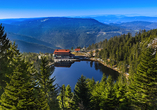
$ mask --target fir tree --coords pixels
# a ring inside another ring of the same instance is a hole
[[[127,92],[127,82],[125,76],[121,75],[118,77],[118,81],[116,81],[116,83],[114,85],[114,89],[116,97],[116,103],[117,109],[124,110],[130,110],[131,109],[130,106],[130,101],[127,96],[126,94]]]
[[[42,57],[41,59],[40,70],[38,74],[38,78],[37,78],[38,80],[38,84],[40,88],[41,92],[43,92],[43,93],[47,99],[49,107],[51,108],[49,109],[52,109],[57,106],[58,106],[57,99],[56,101],[57,96],[57,92],[58,94],[57,89],[55,83],[54,85],[55,77],[51,78],[50,78],[53,73],[54,69],[54,67],[50,68],[50,66],[48,66],[48,59],[47,61],[46,57]]]
[[[108,76],[107,81],[106,79],[106,84],[105,91],[103,91],[101,96],[102,98],[101,102],[100,103],[100,108],[104,110],[113,110],[115,107],[116,102],[115,98],[116,100],[115,93],[113,87],[113,81],[111,76]]]
[[[103,74],[103,76],[100,82],[101,83],[97,82],[96,83],[94,87],[92,93],[91,91],[92,96],[91,97],[91,101],[92,109],[96,110],[100,110],[100,105],[98,104],[100,104],[102,100],[104,100],[102,96],[102,94],[105,90],[106,84],[106,79],[107,79],[105,74]]]
[[[68,110],[72,110],[73,101],[72,103],[73,97],[73,92],[72,94],[70,85],[68,85],[66,86],[65,97],[65,102],[66,100],[65,104],[65,108]]]
[[[138,65],[136,74],[134,74],[131,78],[132,81],[129,87],[129,93],[128,93],[134,104],[135,105],[136,105],[135,107],[145,110],[150,109],[157,108],[156,104],[157,100],[157,67],[157,60],[155,58],[154,50],[150,48],[148,48],[142,53],[140,59],[140,63]]]
[[[20,61],[22,60],[19,59],[17,60],[18,64],[14,70],[12,75],[9,76],[10,80],[11,79],[9,83],[7,83],[7,85],[4,90],[5,90],[1,97],[1,104],[2,110],[28,110],[33,109],[35,110],[37,106],[36,105],[34,95],[34,88],[35,84],[32,79],[33,69],[29,63],[28,62],[24,62],[24,60]]]
[[[90,79],[86,79],[88,88],[89,88],[89,91],[92,92],[95,86],[95,82],[94,78]]]
[[[74,93],[74,101],[76,108],[74,109],[80,108],[78,109],[82,109],[81,110],[90,108],[90,99],[91,95],[88,88],[87,84],[86,79],[83,75],[80,76],[82,77],[78,79],[78,81],[75,86]]]
[[[61,92],[59,94],[57,98],[59,102],[59,105],[62,110],[64,110],[66,105],[65,104],[66,100],[65,95],[66,89],[64,83],[61,88]]]
[[[6,73],[8,62],[7,58],[8,56],[7,50],[10,48],[10,43],[8,38],[7,37],[6,33],[4,33],[4,26],[3,28],[1,23],[0,26],[0,97],[3,92],[3,89],[6,85],[5,81],[6,79],[5,73]]]
[[[36,109],[39,110],[50,110],[50,108],[48,104],[48,100],[44,93],[43,92],[40,88],[41,87],[35,87],[35,95],[36,93],[35,98],[36,100],[35,101],[37,105]]]

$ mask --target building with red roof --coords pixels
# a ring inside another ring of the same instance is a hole
[[[76,52],[80,51],[80,48],[76,48],[75,50]]]
[[[72,52],[68,49],[56,49],[53,54],[55,58],[73,58],[74,56],[74,55],[70,53]]]

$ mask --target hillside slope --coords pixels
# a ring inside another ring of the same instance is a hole
[[[23,41],[17,40],[15,41],[18,46],[18,48],[20,51],[21,52],[28,52],[41,53],[39,52],[46,53],[53,53],[54,49],[52,48],[46,47],[46,46],[34,43],[30,43]]]
[[[56,17],[50,17],[46,18],[26,19],[22,21],[16,21],[9,24],[3,24],[5,27],[6,32],[10,32],[15,34],[14,35],[18,34],[21,35],[30,36],[41,41],[48,43],[52,45],[56,48],[56,47],[63,48],[70,48],[73,46],[74,48],[78,46],[82,46],[81,47],[104,40],[104,39],[108,39],[114,36],[129,32],[129,30],[123,29],[116,26],[112,26],[101,23],[93,19],[89,18],[74,18]],[[21,38],[17,38],[17,40],[21,40]]]

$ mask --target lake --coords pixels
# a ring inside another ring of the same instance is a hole
[[[119,73],[118,72],[111,69],[105,66],[98,62],[92,61],[79,61],[75,62],[69,62],[55,63],[55,68],[54,72],[51,77],[55,76],[56,79],[55,82],[56,83],[60,86],[62,86],[62,84],[65,84],[66,87],[69,83],[73,92],[74,87],[78,80],[81,76],[82,75],[83,75],[87,78],[92,78],[92,76],[95,80],[96,81],[100,81],[102,77],[103,73],[104,74],[108,77],[110,74],[115,81],[116,81],[119,75]]]

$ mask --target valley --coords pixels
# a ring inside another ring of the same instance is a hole
[[[6,20],[0,22],[4,23],[2,24],[5,28],[5,30],[8,34],[8,38],[12,41],[14,41],[18,40],[17,44],[22,48],[27,45],[22,45],[22,43],[18,43],[22,41],[29,43],[34,43],[31,45],[37,46],[33,48],[35,49],[38,45],[36,44],[45,46],[45,48],[50,48],[54,49],[59,48],[68,48],[81,46],[82,47],[86,47],[94,43],[95,43],[99,42],[105,39],[109,39],[114,36],[120,36],[118,35],[129,33],[127,32],[136,33],[132,30],[126,29],[119,27],[105,24],[91,18],[76,18],[56,17],[49,17],[45,18],[24,19],[14,20],[8,20],[8,24]],[[25,51],[25,49],[21,49],[21,53]],[[44,52],[42,49],[39,51]],[[36,51],[34,50],[34,52],[38,52]]]

